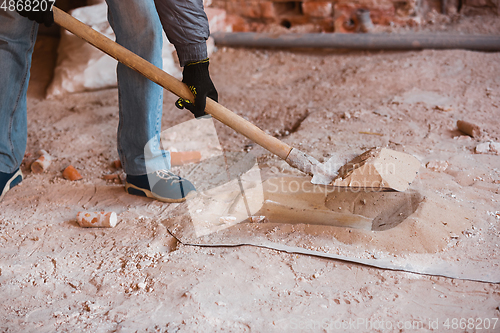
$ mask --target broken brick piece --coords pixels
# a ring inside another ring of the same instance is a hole
[[[72,181],[80,180],[83,179],[83,178],[79,172],[71,165],[69,165],[63,172],[62,174],[65,179]]]
[[[476,138],[480,136],[481,134],[481,128],[477,125],[467,122],[466,121],[458,120],[457,122],[457,126],[460,131],[471,136],[472,137]]]
[[[47,170],[50,165],[52,161],[52,157],[44,150],[40,150],[38,153],[39,157],[38,159],[34,161],[31,165],[31,169],[33,173],[38,174],[42,173]]]
[[[105,174],[104,176],[103,174],[103,179],[106,180],[114,180],[119,178],[120,177],[116,174]]]
[[[112,227],[116,226],[117,222],[117,214],[114,212],[78,212],[77,216],[77,220],[78,224],[82,227]]]
[[[117,169],[123,168],[122,167],[122,165],[120,160],[116,160],[112,162],[112,166]]]
[[[415,178],[418,173],[420,167],[420,163],[414,156],[404,153],[384,148],[372,148],[352,160],[341,168],[337,177],[332,181],[332,185],[337,186],[343,186],[355,188],[363,188],[366,190],[373,190],[385,188],[393,189],[399,191],[405,191]]]

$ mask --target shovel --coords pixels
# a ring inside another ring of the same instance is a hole
[[[55,23],[66,29],[94,46],[123,64],[135,70],[179,97],[193,101],[194,97],[188,87],[183,83],[139,56],[130,51],[54,6],[53,11]],[[207,97],[206,112],[218,120],[284,160],[290,165],[311,176],[322,179],[317,182],[327,186],[336,175],[336,170],[330,170],[314,158],[266,133],[251,123],[211,99]]]

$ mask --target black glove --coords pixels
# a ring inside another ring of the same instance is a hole
[[[22,16],[41,24],[43,23],[46,27],[51,27],[54,23],[54,19],[52,10],[55,0],[16,0],[16,11]]]
[[[187,64],[183,70],[183,81],[189,88],[195,97],[194,104],[191,101],[180,98],[176,101],[175,105],[180,109],[186,108],[197,118],[201,117],[205,115],[206,97],[209,97],[218,103],[218,94],[214,85],[210,77],[208,68],[209,66],[209,60],[208,58],[204,60]]]

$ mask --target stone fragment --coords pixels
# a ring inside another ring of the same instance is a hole
[[[466,135],[459,135],[461,136],[457,136],[453,138],[454,140],[463,141],[470,141],[473,139],[470,136]]]
[[[440,172],[444,172],[447,168],[449,165],[447,161],[431,161],[427,163],[426,168],[433,171]]]
[[[496,142],[490,142],[490,151],[498,155],[500,155],[500,143]]]
[[[372,148],[352,160],[341,168],[337,177],[332,181],[332,185],[337,186],[343,186],[355,188],[363,188],[366,190],[374,190],[384,188],[388,188],[400,191],[405,191],[417,175],[420,167],[420,163],[414,156],[404,153],[385,148]]]
[[[490,142],[485,142],[477,145],[475,149],[475,153],[481,154],[485,154],[489,152],[490,150]]]
[[[485,154],[490,153],[498,155],[500,155],[500,143],[491,141],[489,142],[484,142],[477,145],[475,149],[475,153],[480,154]]]

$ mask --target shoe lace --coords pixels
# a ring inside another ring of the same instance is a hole
[[[173,184],[174,183],[181,182],[181,177],[176,175],[171,172],[167,170],[159,170],[155,172],[158,177],[165,180],[171,180]]]

